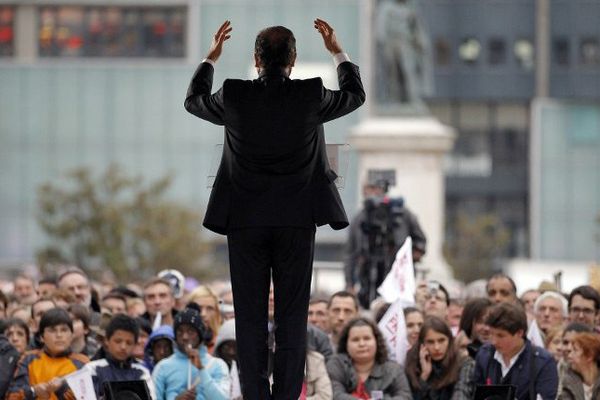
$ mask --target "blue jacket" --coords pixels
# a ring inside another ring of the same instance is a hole
[[[135,362],[131,359],[124,362],[117,361],[107,354],[106,358],[92,361],[83,367],[90,371],[96,394],[99,399],[103,399],[104,394],[103,383],[111,381],[119,381],[144,380],[146,383],[153,399],[155,399],[154,386],[149,372],[142,364]]]
[[[200,358],[203,368],[199,370],[190,364],[188,357],[176,348],[173,355],[159,362],[155,367],[152,376],[155,384],[156,396],[156,400],[174,400],[176,396],[187,390],[188,380],[188,371],[191,367],[191,379],[192,385],[198,378],[199,383],[196,387],[196,400],[228,400],[229,396],[230,384],[229,370],[225,362],[219,358],[213,357],[208,353],[206,346],[202,345],[199,350]]]
[[[543,400],[555,400],[557,395],[558,377],[556,362],[550,353],[543,349],[533,345],[530,341],[526,340],[524,350],[503,380],[500,362],[494,359],[495,348],[491,344],[487,344],[481,347],[477,354],[475,368],[473,377],[475,385],[484,385],[488,382],[492,384],[511,384],[516,386],[516,400],[534,400],[538,393]],[[533,378],[534,398],[530,399],[530,382]]]
[[[151,372],[153,371],[155,364],[154,359],[152,355],[152,344],[156,341],[162,339],[170,339],[175,349],[175,341],[174,334],[172,326],[168,325],[163,325],[152,331],[144,350],[144,360],[143,365]]]

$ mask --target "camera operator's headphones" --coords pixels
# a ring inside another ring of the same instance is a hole
[[[181,311],[175,316],[174,321],[174,329],[176,333],[177,327],[182,324],[186,324],[190,325],[197,330],[202,341],[206,346],[212,340],[213,334],[211,330],[206,326],[202,320],[200,313],[200,308],[195,302],[191,302],[187,304],[185,309]]]

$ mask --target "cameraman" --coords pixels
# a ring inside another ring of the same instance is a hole
[[[376,288],[382,283],[390,268],[397,252],[408,236],[412,237],[412,246],[413,260],[417,263],[426,252],[426,238],[414,214],[404,206],[404,200],[400,198],[390,198],[385,195],[388,187],[386,182],[382,184],[374,184],[370,183],[363,186],[364,207],[350,223],[349,237],[346,248],[346,257],[344,266],[346,287],[349,292],[355,293],[355,288],[358,282],[360,286],[358,297],[363,308],[368,309],[371,301],[376,297]]]

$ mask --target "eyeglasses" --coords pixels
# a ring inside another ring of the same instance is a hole
[[[569,309],[570,313],[577,315],[582,314],[589,316],[595,314],[595,310],[593,309],[587,308],[573,307]]]

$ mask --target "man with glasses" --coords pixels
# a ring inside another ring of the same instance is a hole
[[[587,325],[591,328],[594,329],[598,312],[600,308],[600,294],[592,287],[588,285],[584,285],[576,288],[570,293],[568,301],[569,317],[569,322],[578,322]]]

